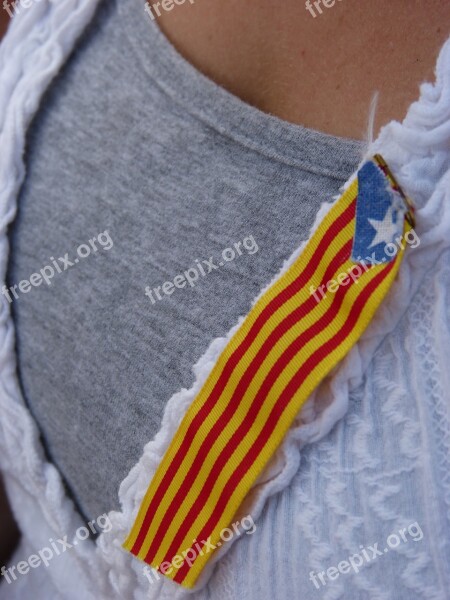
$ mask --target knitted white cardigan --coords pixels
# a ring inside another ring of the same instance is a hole
[[[349,392],[361,383],[363,374],[381,340],[396,326],[427,271],[450,242],[450,43],[449,39],[441,50],[436,69],[436,84],[422,84],[419,100],[411,106],[403,123],[390,122],[366,153],[382,152],[400,183],[415,202],[417,209],[417,232],[422,243],[413,251],[407,252],[397,280],[367,331],[342,363],[312,396],[250,496],[242,512],[257,519],[267,498],[287,486],[298,468],[301,449],[305,444],[321,439],[347,411]],[[99,537],[98,542],[85,541],[56,558],[48,568],[33,569],[12,584],[0,587],[0,598],[71,599],[105,599],[182,598],[188,593],[163,577],[151,586],[142,573],[142,563],[120,548],[133,521],[148,484],[184,413],[206,378],[216,359],[238,325],[224,338],[215,339],[195,367],[196,381],[192,389],[180,391],[168,401],[160,432],[146,446],[142,457],[122,483],[119,492],[122,511],[109,513],[113,529]],[[38,0],[16,16],[0,48],[0,272],[3,286],[8,260],[7,227],[14,218],[18,193],[25,176],[23,157],[26,131],[43,94],[93,15],[98,0]],[[71,537],[82,522],[65,492],[58,470],[45,460],[36,425],[24,403],[17,380],[13,324],[8,303],[3,297],[0,309],[0,465],[16,517],[23,533],[22,542],[13,559],[13,564],[49,545],[49,538]],[[199,582],[199,588],[206,582],[216,561],[229,549],[233,539],[214,555]],[[327,208],[324,204],[316,221],[321,220]],[[284,267],[291,263],[300,251],[300,247]]]

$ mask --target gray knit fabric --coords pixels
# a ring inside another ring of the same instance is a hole
[[[157,432],[167,400],[179,389],[193,385],[193,366],[216,336],[223,336],[250,307],[253,299],[280,268],[286,258],[306,239],[321,202],[332,197],[357,166],[362,152],[362,143],[328,136],[278,120],[248,106],[202,76],[177,54],[144,11],[142,1],[104,4],[45,98],[29,134],[26,180],[19,201],[19,211],[11,234],[12,250],[8,281],[19,298],[10,293],[17,332],[19,371],[24,394],[39,425],[48,454],[60,470],[76,502],[86,517],[93,518],[118,506],[117,491],[120,483],[140,457],[143,447]]]

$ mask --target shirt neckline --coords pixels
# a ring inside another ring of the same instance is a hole
[[[117,0],[119,15],[130,44],[144,72],[171,100],[188,113],[237,143],[277,161],[315,173],[330,176],[345,181],[363,156],[366,144],[362,141],[349,138],[335,136],[286,121],[262,111],[246,103],[208,78],[181,56],[158,26],[155,20],[151,20],[144,9],[144,0]]]

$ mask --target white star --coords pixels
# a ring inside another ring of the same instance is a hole
[[[376,233],[375,237],[372,241],[368,249],[380,243],[384,243],[384,245],[393,242],[395,235],[399,232],[397,211],[392,204],[388,209],[384,218],[380,220],[368,218],[370,225],[375,229]],[[394,215],[396,215],[396,222],[394,222]]]

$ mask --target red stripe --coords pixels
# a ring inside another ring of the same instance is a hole
[[[219,455],[203,487],[171,544],[163,562],[168,560],[170,562],[189,531],[202,508],[208,500],[215,483],[222,470],[234,452],[251,428],[272,387],[284,369],[307,343],[325,329],[338,313],[348,291],[352,285],[345,288],[340,287],[334,295],[333,302],[323,316],[297,337],[283,353],[267,374],[252,403],[243,421],[233,434]],[[310,297],[307,302],[315,303],[314,298]],[[193,474],[194,479],[197,473]]]
[[[197,537],[200,541],[209,537],[224,511],[227,503],[238,484],[252,465],[272,433],[288,404],[306,377],[315,369],[318,364],[346,339],[354,327],[365,305],[372,294],[385,278],[395,264],[395,259],[372,280],[358,297],[351,309],[349,316],[341,330],[312,354],[297,372],[283,391],[273,408],[261,432],[248,453],[228,481],[207,523]],[[187,563],[184,563],[174,578],[175,582],[182,583],[190,567]],[[202,497],[202,506],[207,502],[208,497]]]
[[[217,402],[225,386],[238,363],[252,343],[265,323],[275,311],[300,290],[308,281],[316,269],[324,253],[335,237],[351,222],[355,215],[356,197],[347,208],[332,224],[319,243],[311,260],[304,268],[297,278],[266,306],[258,316],[246,337],[227,362],[210,396],[194,417],[176,454],[168,468],[149,505],[139,533],[131,551],[135,556],[139,553],[155,514],[172,480],[178,471],[183,460],[190,447],[201,424]]]
[[[179,509],[183,497],[186,496],[207,456],[210,448],[221,432],[231,420],[242,401],[248,387],[268,354],[277,341],[302,318],[317,306],[317,302],[313,296],[309,296],[304,302],[291,313],[285,317],[269,335],[257,353],[253,358],[239,382],[231,398],[227,403],[225,409],[202,442],[193,462],[176,494],[165,513],[145,558],[145,562],[151,562],[161,543],[169,526]],[[351,238],[338,252],[328,267],[320,284],[326,284],[336,272],[348,259],[351,249],[353,240]],[[178,534],[173,542],[178,539]],[[181,543],[184,537],[178,542]]]

